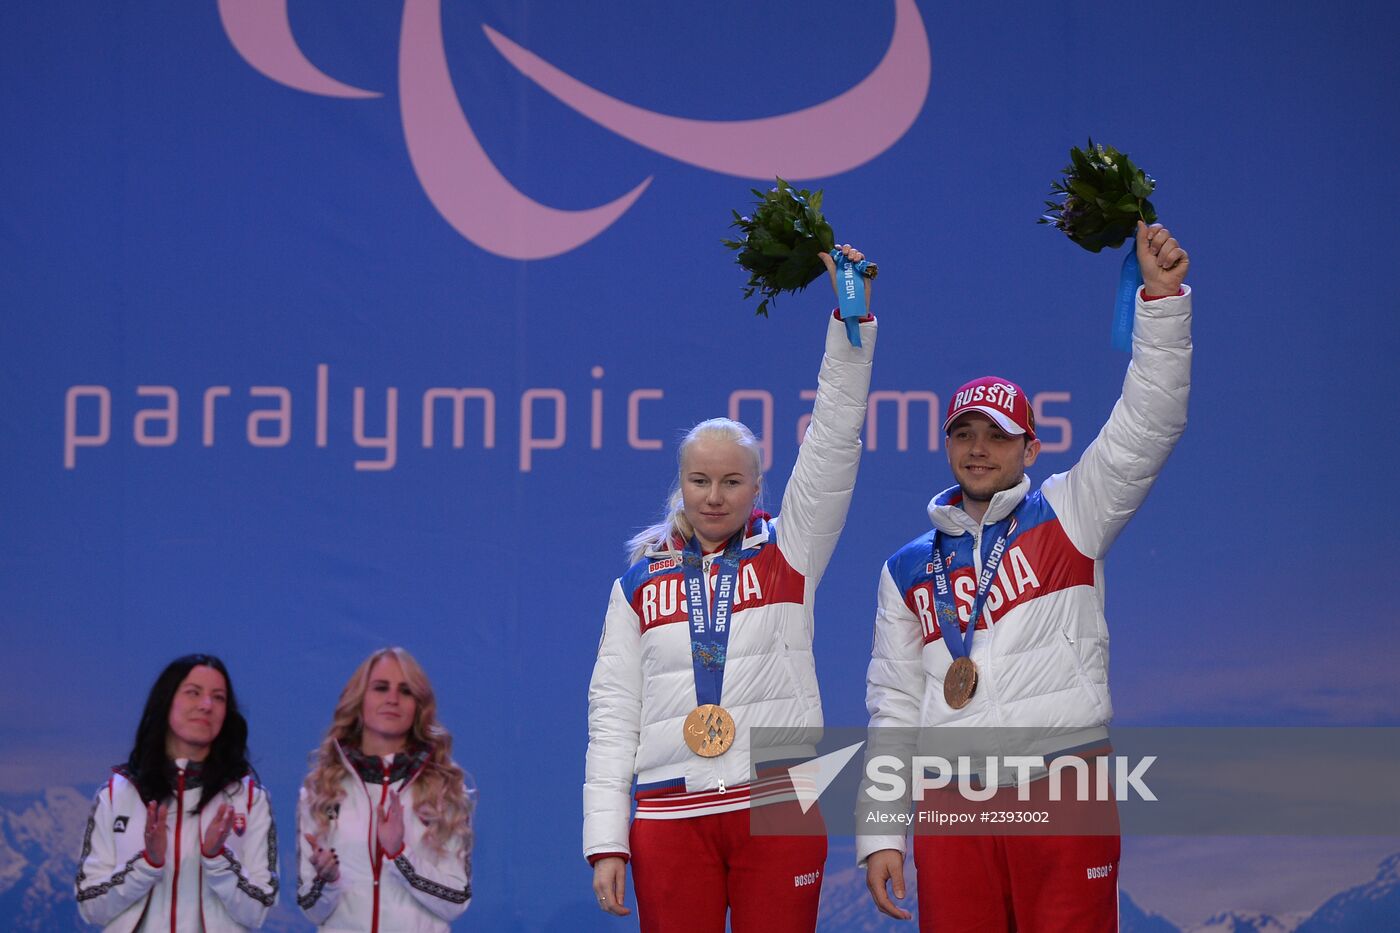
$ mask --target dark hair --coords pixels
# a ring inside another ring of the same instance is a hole
[[[192,812],[198,812],[230,783],[242,778],[252,770],[247,760],[247,722],[239,711],[231,679],[223,662],[215,656],[204,654],[190,654],[170,662],[157,678],[149,693],[126,765],[127,774],[137,787],[143,802],[162,801],[173,795],[166,752],[169,713],[177,690],[194,667],[203,666],[216,670],[224,677],[227,689],[227,702],[224,722],[203,763],[200,800]]]

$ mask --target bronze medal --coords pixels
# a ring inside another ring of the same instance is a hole
[[[976,689],[978,677],[977,667],[971,659],[965,656],[954,659],[945,676],[944,687],[945,701],[951,709],[961,709],[969,703]]]
[[[716,704],[705,704],[697,707],[686,717],[683,727],[683,736],[688,747],[697,755],[707,758],[717,757],[729,750],[735,739],[735,724],[731,715],[722,707]]]

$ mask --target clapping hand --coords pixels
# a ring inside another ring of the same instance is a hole
[[[205,830],[201,844],[201,854],[208,859],[217,855],[223,850],[225,842],[232,827],[235,813],[234,808],[226,803],[221,805],[213,818]]]
[[[379,807],[378,842],[384,853],[396,856],[402,851],[404,840],[404,826],[402,805],[398,792],[391,792],[386,803]]]
[[[166,826],[168,814],[168,804],[163,803],[158,806],[154,801],[147,805],[144,833],[145,852],[149,861],[158,867],[164,865],[167,846]]]
[[[303,836],[312,848],[311,863],[316,873],[316,878],[329,883],[337,881],[339,877],[339,865],[338,856],[333,848],[329,849],[321,846],[316,835],[308,833]]]

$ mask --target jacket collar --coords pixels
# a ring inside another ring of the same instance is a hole
[[[385,783],[384,759],[377,756],[364,755],[358,748],[348,747],[342,743],[337,743],[344,766],[366,783],[377,784]],[[391,784],[402,782],[406,785],[417,777],[426,763],[429,751],[425,744],[408,747],[403,753],[393,755],[388,769],[387,782]]]
[[[185,760],[184,769],[184,786],[186,790],[200,788],[202,784],[202,774],[204,767],[204,762]],[[171,787],[177,786],[177,779],[180,768],[179,761],[167,759],[166,768],[167,777]]]
[[[960,485],[954,485],[934,496],[927,507],[931,522],[938,531],[951,535],[977,532],[980,524],[962,508],[962,493]],[[1030,482],[1028,477],[1023,475],[1021,481],[1014,487],[999,492],[994,495],[981,523],[982,526],[996,524],[1011,514],[1021,503],[1029,492]]]

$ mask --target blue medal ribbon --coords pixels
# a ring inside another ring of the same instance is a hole
[[[984,554],[966,634],[961,631],[955,602],[940,547],[942,532],[935,532],[932,544],[932,564],[934,581],[934,602],[937,620],[946,646],[954,660],[963,657],[970,658],[974,634],[993,580],[1006,549],[1008,540],[1016,527],[1015,513],[992,528],[996,535],[994,539],[984,535],[984,548],[988,539],[992,541],[990,551]]]
[[[1130,239],[1127,244],[1127,251],[1121,267],[1116,299],[1112,335],[1112,347],[1126,352],[1131,352],[1132,344],[1132,333],[1137,291],[1144,284],[1136,254],[1135,239]]]
[[[693,538],[686,546],[682,560],[686,589],[686,599],[691,628],[691,648],[698,705],[719,704],[722,695],[723,679],[732,610],[739,567],[741,531],[731,539],[722,555],[715,558],[720,567],[712,601],[708,597],[703,555],[698,540]]]
[[[846,257],[840,249],[833,249],[830,254],[836,265],[836,285],[839,315],[845,325],[849,342],[856,347],[862,347],[859,330],[859,319],[867,314],[865,302],[865,273],[870,263],[866,258],[854,263]]]

